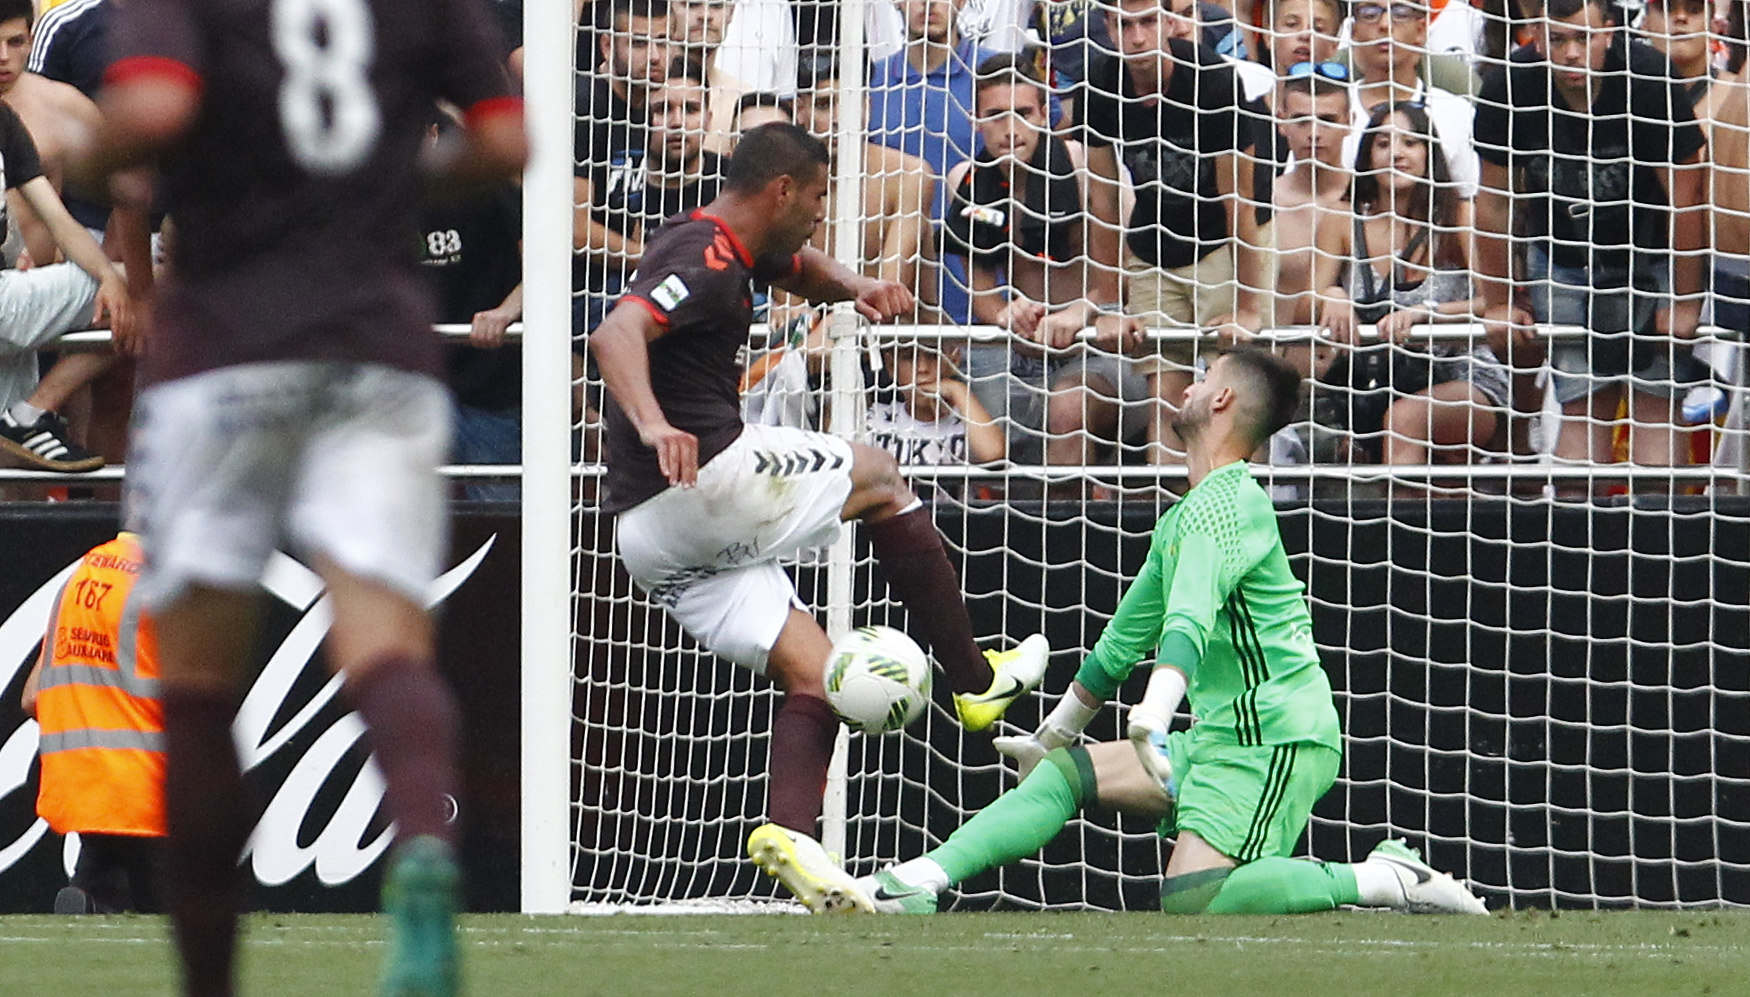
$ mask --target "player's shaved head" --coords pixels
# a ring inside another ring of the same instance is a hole
[[[762,190],[774,179],[784,176],[805,180],[814,178],[831,161],[827,147],[801,127],[787,122],[772,122],[746,132],[736,146],[725,175],[724,189],[743,194],[751,194]]]
[[[1225,362],[1227,376],[1237,379],[1241,419],[1251,429],[1253,445],[1260,445],[1293,420],[1299,407],[1302,379],[1300,373],[1286,360],[1257,347],[1237,346],[1223,350],[1219,357]]]

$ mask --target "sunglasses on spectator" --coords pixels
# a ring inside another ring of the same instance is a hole
[[[1373,3],[1364,3],[1355,7],[1353,11],[1354,20],[1361,22],[1371,22],[1376,21],[1389,12],[1392,22],[1407,22],[1423,15],[1422,9],[1411,4],[1395,3],[1388,5]]]
[[[1348,83],[1351,78],[1349,68],[1341,62],[1327,61],[1319,63],[1303,62],[1289,67],[1285,78],[1292,79],[1303,78],[1316,75],[1335,82]]]

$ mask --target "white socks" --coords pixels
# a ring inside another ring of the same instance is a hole
[[[1351,868],[1355,875],[1360,905],[1374,907],[1402,907],[1407,901],[1403,872],[1393,865],[1385,862],[1366,861],[1352,864]]]
[[[926,857],[920,857],[893,866],[889,872],[906,884],[939,893],[950,885],[948,875],[939,864]]]
[[[25,401],[21,400],[13,403],[8,410],[14,421],[21,426],[28,426],[34,424],[41,416],[45,414],[46,410],[34,406]]]

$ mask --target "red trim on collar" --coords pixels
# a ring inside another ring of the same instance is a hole
[[[726,221],[715,215],[708,213],[702,208],[696,208],[693,213],[692,218],[710,220],[725,234],[741,259],[743,265],[751,268],[754,262],[753,257],[739,237]]]

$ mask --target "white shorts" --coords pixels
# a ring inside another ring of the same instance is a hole
[[[98,281],[72,263],[38,266],[28,270],[0,270],[0,407],[28,398],[38,383],[38,350],[67,332],[90,327]]]
[[[382,582],[423,604],[447,538],[447,513],[438,467],[449,446],[451,407],[447,390],[432,378],[381,365],[307,361],[245,363],[150,386],[137,400],[126,483],[126,521],[143,536],[147,567],[138,587],[148,609],[162,610],[193,583],[228,590],[253,590],[272,551],[283,541],[301,555],[324,555],[350,574]]]
[[[777,562],[832,542],[839,535],[841,511],[851,492],[852,448],[846,440],[830,435],[787,427],[747,425],[739,438],[700,469],[697,485],[692,489],[670,488],[618,516],[616,544],[633,580],[708,649],[732,662],[763,673],[768,656],[794,605],[801,609],[791,578]]]

